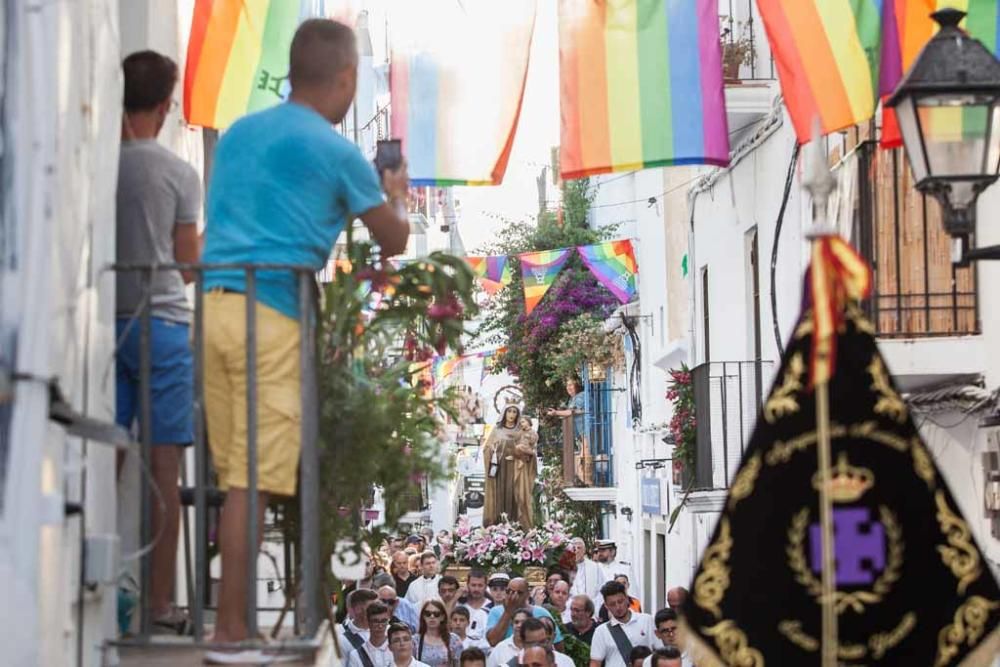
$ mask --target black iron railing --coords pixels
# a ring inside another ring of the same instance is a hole
[[[724,72],[727,83],[767,81],[776,79],[776,72],[773,58],[770,51],[763,24],[754,13],[753,0],[724,0],[719,3],[720,19],[720,39],[722,48]],[[727,61],[748,49],[750,53],[749,62],[743,61],[734,69],[727,67]]]
[[[318,402],[315,369],[315,320],[316,304],[315,269],[297,265],[236,263],[218,264],[157,264],[118,263],[111,270],[139,274],[142,295],[146,295],[135,316],[140,328],[140,422],[139,447],[148,470],[152,449],[151,332],[150,289],[154,272],[173,271],[190,272],[194,277],[195,306],[193,315],[194,405],[195,428],[193,489],[182,490],[182,499],[193,496],[194,545],[189,545],[188,530],[184,530],[185,560],[194,564],[189,567],[188,606],[196,644],[205,642],[205,610],[214,606],[209,585],[209,546],[208,509],[210,497],[217,503],[223,493],[210,487],[210,468],[205,428],[203,283],[206,271],[244,271],[246,304],[247,483],[248,487],[247,538],[250,556],[247,574],[247,623],[250,637],[258,636],[258,613],[265,610],[257,604],[258,575],[256,566],[259,547],[257,493],[258,399],[256,293],[258,272],[289,272],[297,277],[300,334],[301,446],[299,467],[300,539],[292,559],[290,545],[285,543],[285,582],[299,581],[301,593],[294,593],[295,627],[301,632],[302,648],[315,648],[313,639],[322,620],[327,617],[327,602],[321,597],[319,526]],[[144,555],[140,568],[139,632],[135,642],[152,642],[150,605],[151,555]],[[151,544],[152,491],[150,481],[144,477],[140,489],[141,543]],[[295,643],[283,642],[283,649],[295,651]],[[185,526],[191,509],[181,508]]]
[[[737,361],[733,362],[708,362],[695,367],[691,371],[695,402],[696,434],[695,468],[692,488],[696,490],[719,489],[728,488],[733,474],[746,448],[764,396],[764,380],[769,376],[772,363],[768,361]]]

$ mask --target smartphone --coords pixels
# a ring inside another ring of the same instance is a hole
[[[401,142],[399,139],[377,140],[376,154],[374,161],[375,166],[380,175],[385,170],[394,170],[401,166],[402,162]]]

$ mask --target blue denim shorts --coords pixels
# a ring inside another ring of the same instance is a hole
[[[194,390],[193,357],[189,341],[189,325],[154,317],[151,320],[151,372],[152,442],[156,445],[190,445],[193,441],[193,399]],[[116,321],[116,340],[121,342],[116,354],[116,423],[130,430],[141,416],[140,387],[140,321],[121,318]],[[123,341],[121,335],[128,330]]]

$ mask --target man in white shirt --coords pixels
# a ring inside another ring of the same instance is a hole
[[[595,603],[595,608],[599,608],[603,601],[600,596],[600,587],[610,579],[601,564],[586,557],[586,546],[581,538],[573,538],[572,544],[577,558],[577,568],[571,589],[571,595],[586,595]]]
[[[341,655],[347,656],[353,650],[363,645],[369,638],[370,632],[367,619],[367,607],[379,599],[374,591],[367,589],[356,589],[347,596],[347,611],[348,617],[343,624],[336,626],[337,641],[341,651]]]
[[[390,649],[392,656],[392,662],[390,667],[430,667],[424,663],[413,658],[413,637],[409,627],[404,624],[392,624],[389,628],[387,635]]]
[[[525,619],[515,631],[514,637],[519,637],[519,643],[506,650],[504,654],[510,656],[504,661],[497,660],[492,663],[497,667],[517,667],[525,650],[532,647],[539,647],[551,649],[551,639],[554,634],[554,625],[550,628],[546,627],[545,621],[552,622],[550,618],[532,618]],[[553,657],[556,667],[575,667],[572,659],[565,655],[555,651]],[[503,642],[493,650],[499,649]],[[489,659],[493,660],[493,652]],[[489,660],[487,667],[491,667]]]
[[[485,635],[489,609],[492,603],[486,595],[487,585],[486,575],[482,570],[474,569],[469,572],[466,585],[466,595],[460,604],[469,611],[469,621],[468,634],[470,638],[483,639]],[[509,579],[504,575],[504,587]],[[496,581],[499,585],[499,575]]]
[[[369,604],[366,610],[366,615],[369,627],[369,637],[362,646],[354,649],[349,655],[346,663],[348,667],[389,667],[393,661],[389,646],[387,632],[391,614],[390,609],[383,603],[377,601]]]
[[[545,646],[532,646],[525,649],[520,657],[518,664],[521,667],[553,667],[557,665],[557,655],[555,651],[549,647]]]
[[[439,597],[438,584],[441,576],[438,572],[439,568],[439,562],[437,556],[431,551],[425,551],[420,557],[421,576],[410,583],[405,598],[418,607],[427,599]]]
[[[659,640],[660,645],[669,649],[676,649],[678,657],[678,667],[692,667],[692,661],[686,652],[682,651],[678,615],[673,609],[665,608],[658,611],[654,618],[656,636]],[[644,660],[642,667],[655,667],[652,662],[658,658],[655,653]],[[661,667],[662,667],[665,659],[670,666],[668,657],[660,660]]]
[[[642,645],[653,649],[656,639],[653,619],[650,615],[631,611],[626,589],[620,582],[610,581],[602,586],[601,593],[611,617],[609,622],[598,627],[594,634],[591,646],[590,667],[627,667],[631,667],[629,663],[629,654],[634,647]]]
[[[532,610],[525,608],[515,610],[511,622],[513,629],[511,637],[505,638],[493,647],[488,657],[487,667],[504,667],[512,658],[516,658],[522,647],[521,641],[520,628],[526,620],[532,618]]]

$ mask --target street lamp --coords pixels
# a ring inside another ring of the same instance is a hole
[[[981,42],[970,37],[958,27],[966,13],[953,9],[943,9],[932,14],[941,29],[924,48],[906,76],[886,104],[895,109],[903,141],[918,190],[935,197],[941,204],[944,215],[944,227],[955,243],[956,261],[991,258],[988,250],[995,251],[995,258],[1000,258],[1000,247],[966,252],[969,237],[975,232],[975,205],[979,194],[997,180],[1000,171],[1000,63]]]

